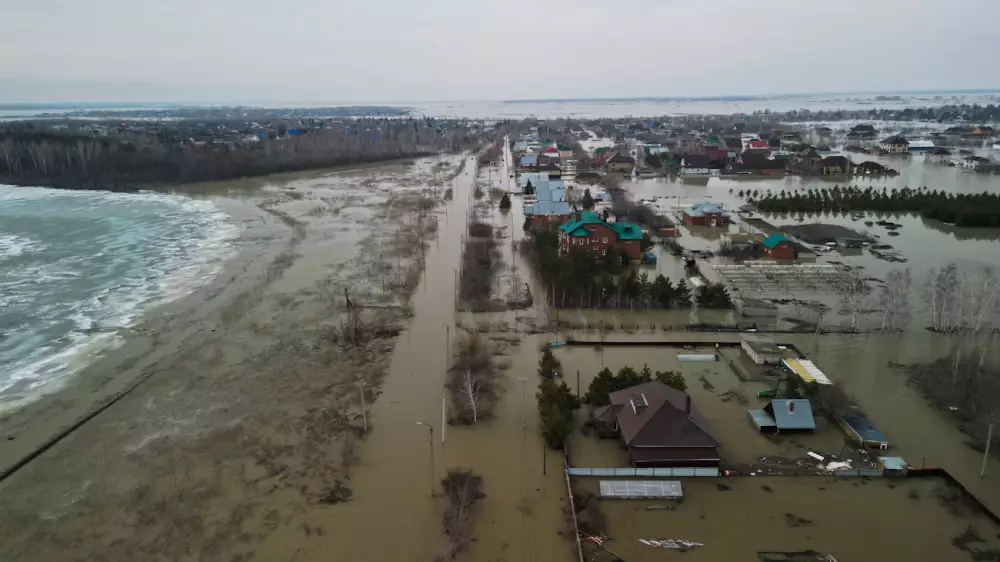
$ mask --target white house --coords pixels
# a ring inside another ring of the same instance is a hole
[[[887,153],[907,153],[909,150],[909,142],[903,137],[896,135],[882,140],[879,144],[879,149]]]

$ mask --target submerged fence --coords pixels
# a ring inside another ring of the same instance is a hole
[[[637,476],[656,477],[718,477],[720,473],[718,467],[677,467],[643,468],[628,467],[614,468],[589,468],[569,467],[566,472],[571,476],[621,477],[633,477]]]

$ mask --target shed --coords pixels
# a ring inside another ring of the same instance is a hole
[[[884,476],[904,476],[908,471],[909,466],[902,457],[894,456],[891,457],[885,456],[878,457],[880,467],[882,467]]]
[[[795,374],[806,383],[812,383],[822,385],[832,385],[832,382],[812,361],[803,359],[784,359],[781,362],[788,370]]]
[[[655,265],[657,262],[657,258],[656,253],[649,251],[643,253],[641,260],[641,263],[646,264]]]
[[[865,240],[861,238],[855,238],[839,237],[835,239],[835,241],[838,247],[851,249],[862,248],[863,244]]]
[[[611,498],[636,499],[659,499],[668,498],[675,499],[683,497],[682,485],[680,481],[657,480],[646,481],[628,480],[601,480],[599,483],[601,496]]]
[[[764,336],[747,334],[741,335],[741,347],[755,364],[779,364],[782,360],[782,351],[771,339]]]
[[[816,427],[811,405],[807,399],[774,399],[762,409],[749,410],[750,419],[762,433],[812,432]]]
[[[886,436],[874,426],[870,420],[864,416],[859,414],[848,414],[840,417],[839,421],[841,426],[848,435],[859,444],[877,447],[881,449],[888,449],[889,443]]]

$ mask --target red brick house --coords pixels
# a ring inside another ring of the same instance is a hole
[[[768,236],[762,243],[766,255],[773,259],[794,259],[796,256],[796,251],[794,245],[789,241],[787,237],[779,233],[775,233]]]
[[[683,219],[685,224],[697,226],[721,226],[728,224],[729,220],[728,216],[719,205],[711,203],[699,203],[683,211]]]
[[[599,257],[606,255],[609,248],[614,247],[622,249],[634,260],[640,259],[641,252],[642,232],[638,226],[630,223],[609,223],[604,221],[595,213],[591,211],[584,211],[560,226],[559,233],[560,252],[579,251],[588,251]]]

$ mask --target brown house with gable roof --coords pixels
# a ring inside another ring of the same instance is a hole
[[[631,461],[635,467],[713,467],[719,464],[718,443],[711,434],[704,419],[692,403],[688,394],[653,380],[609,394],[610,405],[594,409],[593,417],[600,432],[606,435],[619,434],[624,444],[628,448]]]

